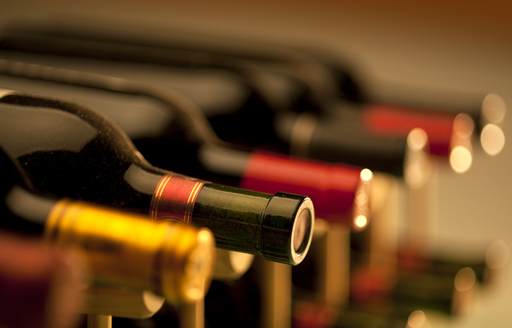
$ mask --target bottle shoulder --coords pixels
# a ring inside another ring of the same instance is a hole
[[[37,191],[42,191],[60,197],[69,197],[123,206],[132,203],[132,198],[140,194],[130,186],[129,181],[125,181],[125,174],[129,167],[138,167],[140,171],[146,171],[157,177],[166,173],[149,165],[124,134],[105,120],[92,112],[68,104],[61,106],[55,103],[53,109],[50,102],[44,106],[24,106],[9,104],[0,104],[0,143],[9,156],[14,159]],[[123,199],[122,204],[117,204],[113,195],[120,195],[117,199]],[[153,191],[148,189],[147,194]]]

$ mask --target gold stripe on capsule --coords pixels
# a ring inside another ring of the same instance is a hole
[[[162,195],[167,185],[171,179],[171,175],[170,177],[169,175],[162,178],[157,187],[152,199],[151,204],[150,215],[153,219],[157,219],[158,211],[159,206]]]
[[[192,215],[195,202],[200,190],[204,183],[202,182],[196,182],[196,183],[193,188],[189,195],[187,202],[187,205],[185,213],[185,219],[187,224],[190,224],[192,220]]]

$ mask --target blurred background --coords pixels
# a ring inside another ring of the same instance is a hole
[[[2,24],[24,19],[51,21],[68,21],[83,24],[105,24],[130,29],[135,33],[151,30],[164,36],[168,29],[178,28],[210,33],[220,32],[249,40],[256,39],[324,47],[335,51],[354,68],[369,89],[401,98],[400,92],[412,92],[415,98],[428,100],[434,94],[477,94],[494,91],[504,97],[508,105],[512,104],[512,19],[512,3],[505,1],[471,2],[463,1],[328,1],[220,1],[214,2],[192,1],[88,1],[83,3],[62,1],[14,1],[2,3],[0,17]],[[439,187],[434,206],[436,223],[432,230],[432,246],[436,251],[470,258],[481,251],[489,242],[498,238],[512,244],[512,200],[512,174],[508,171],[512,160],[512,149],[507,143],[504,150],[494,158],[477,151],[470,171],[463,175],[456,175],[446,167],[441,169],[438,181]],[[432,325],[438,327],[509,327],[512,320],[512,269],[509,265],[506,283],[495,289],[487,290],[478,300],[473,313],[449,322],[441,320]],[[511,115],[505,118],[506,142],[512,140]]]

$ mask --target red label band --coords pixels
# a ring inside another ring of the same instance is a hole
[[[259,152],[255,152],[251,156],[245,171],[241,187],[269,193],[284,192],[307,195],[313,200],[318,217],[336,222],[350,223],[354,205],[354,201],[360,182],[360,168],[338,165],[328,165],[317,162],[301,160],[283,156]]]
[[[399,107],[384,105],[373,105],[364,107],[363,116],[363,124],[371,132],[382,135],[407,136],[409,132],[415,128],[420,128],[424,130],[428,136],[429,140],[429,150],[431,154],[439,156],[449,156],[451,148],[451,144],[454,131],[454,116],[436,113],[430,113],[428,114],[415,112]]]
[[[171,220],[186,223],[191,223],[193,208],[198,194],[204,183],[187,177],[177,176],[164,176],[157,185],[151,203],[150,212],[150,216],[155,219],[164,220]]]

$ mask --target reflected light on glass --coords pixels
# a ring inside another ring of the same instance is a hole
[[[494,156],[500,153],[503,149],[505,145],[505,136],[501,128],[494,124],[487,124],[482,130],[480,137],[481,146],[486,153],[491,156]]]
[[[450,165],[455,172],[461,174],[467,172],[470,168],[472,164],[472,154],[470,150],[465,147],[461,146],[455,146],[451,151],[449,159]]]
[[[358,230],[363,230],[368,224],[368,220],[366,216],[364,215],[359,215],[355,217],[353,224],[355,229]]]
[[[369,182],[373,177],[373,172],[370,170],[366,168],[362,170],[361,169],[360,177],[363,182]]]

